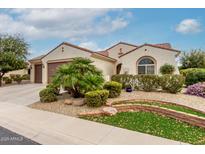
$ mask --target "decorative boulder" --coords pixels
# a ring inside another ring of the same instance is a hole
[[[64,102],[64,104],[68,105],[72,105],[73,101],[72,103],[72,99],[65,99]]]
[[[72,99],[72,105],[77,106],[81,106],[85,104],[84,99],[80,98],[74,98],[76,99]]]
[[[110,107],[105,107],[102,109],[103,111],[106,115],[110,115],[110,116],[114,115],[118,112],[116,108]]]

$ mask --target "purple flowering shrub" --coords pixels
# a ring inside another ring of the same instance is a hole
[[[186,94],[199,96],[205,98],[205,82],[201,83],[197,83],[189,86],[188,87],[186,91]]]

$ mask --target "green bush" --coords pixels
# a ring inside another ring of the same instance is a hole
[[[126,88],[126,85],[130,85],[134,87],[135,87],[136,82],[135,84],[136,79],[135,81],[135,79],[136,75],[122,74],[116,74],[118,75],[113,75],[111,78],[111,80],[122,84],[122,88]]]
[[[25,80],[30,80],[30,75],[28,74],[24,74],[23,76],[22,74],[22,79]]]
[[[180,70],[180,74],[184,76],[185,78],[187,75],[187,74],[195,72],[205,72],[205,68],[189,68],[187,69],[182,69]]]
[[[179,92],[183,86],[184,82],[184,77],[181,75],[172,75],[167,74],[165,75],[160,76],[156,75],[118,75],[114,75],[111,80],[115,80],[123,82],[124,85],[131,85],[133,89],[137,90],[150,91],[155,91],[158,89],[163,88],[161,89],[168,91],[166,92],[174,93]]]
[[[21,75],[19,74],[15,74],[17,75],[13,76],[13,81],[16,81],[19,85],[21,83],[23,79]]]
[[[191,72],[186,75],[186,77],[185,82],[186,86],[192,85],[196,83],[203,82],[205,82],[205,72],[201,71],[197,71],[199,72]]]
[[[52,83],[50,84],[49,84],[45,87],[48,88],[53,89],[54,93],[54,94],[59,95],[60,91],[60,85],[59,85]]]
[[[85,96],[85,104],[86,102],[88,106],[93,107],[97,107],[101,106],[105,104],[107,100],[109,95],[109,91],[107,90],[97,90],[95,91],[91,91],[86,93]]]
[[[10,77],[13,81],[15,77],[15,74],[10,74]]]
[[[138,78],[139,89],[142,90],[149,92],[149,91],[153,91],[159,88],[159,77],[156,75],[139,75]]]
[[[44,89],[39,92],[40,100],[42,102],[52,102],[57,100],[57,97],[55,93],[54,89],[50,88],[46,88]]]
[[[160,77],[160,85],[162,89],[163,90],[164,90],[170,93],[176,93],[181,91],[183,87],[185,80],[183,76],[181,75],[164,75]]]
[[[121,93],[122,88],[122,84],[118,82],[112,81],[108,82],[107,81],[104,85],[104,89],[108,90],[109,92],[109,98],[113,98],[118,97]]]
[[[12,79],[8,77],[3,77],[3,82],[4,80],[5,84],[11,84],[12,83]]]
[[[175,67],[172,65],[168,64],[164,64],[164,65],[160,67],[160,73],[163,74],[173,74],[175,70]]]

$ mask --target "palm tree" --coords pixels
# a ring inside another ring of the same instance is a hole
[[[93,63],[90,59],[78,57],[79,58],[74,58],[72,62],[71,63],[60,66],[55,75],[53,79],[53,83],[62,85],[64,88],[68,89],[72,96],[76,98],[81,97],[83,97],[86,92],[102,88],[103,82],[104,84],[104,79],[101,71],[97,69],[94,65],[91,64]]]

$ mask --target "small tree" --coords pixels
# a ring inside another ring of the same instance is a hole
[[[164,64],[164,65],[160,67],[160,73],[163,74],[173,74],[175,70],[175,67],[172,65],[168,64]]]
[[[70,93],[71,91],[72,96],[76,98],[79,97],[83,97],[86,92],[91,91],[98,89],[102,87],[104,81],[103,76],[101,71],[97,69],[94,65],[90,64],[93,62],[91,60],[84,58],[79,58],[81,57],[77,58],[73,58],[75,59],[69,64],[62,65],[57,71],[53,79],[53,83],[62,85],[63,87],[69,90]]]
[[[26,62],[25,64],[26,57],[28,54],[28,45],[24,40],[24,39],[19,36],[1,35],[0,36],[0,87],[2,84],[2,79],[5,74],[6,73],[10,71],[21,69],[22,69],[26,67]]]
[[[182,67],[181,65],[182,69],[191,68],[205,68],[205,52],[199,49],[200,50],[191,50],[193,51],[186,53],[185,51],[182,55],[180,60],[182,65]]]

